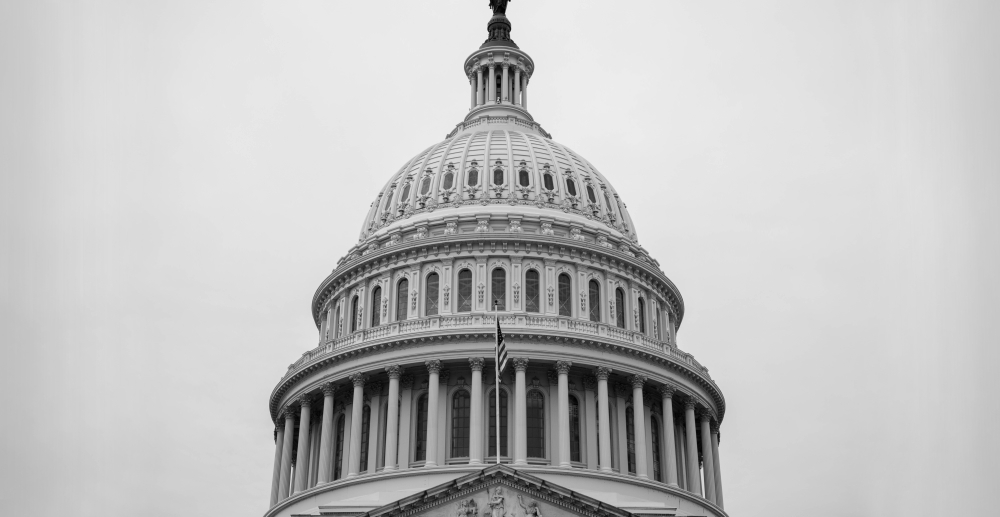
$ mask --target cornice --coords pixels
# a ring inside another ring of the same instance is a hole
[[[269,408],[272,421],[276,421],[280,409],[278,405],[285,394],[301,380],[318,371],[342,362],[403,349],[416,348],[454,341],[477,342],[481,341],[492,342],[496,339],[492,330],[438,329],[432,334],[402,336],[366,343],[360,346],[331,352],[301,366],[284,377],[273,389],[269,401]],[[718,410],[718,423],[722,422],[726,408],[725,397],[716,383],[692,367],[656,350],[638,348],[603,340],[597,337],[590,338],[554,332],[524,331],[519,329],[505,332],[505,338],[509,343],[548,342],[567,346],[600,350],[627,357],[633,357],[645,363],[658,365],[691,381],[710,394]],[[656,382],[668,383],[670,378],[661,378],[653,372],[646,372]],[[317,389],[331,379],[322,379],[309,389]],[[677,391],[694,398],[701,398],[682,390]],[[345,374],[360,373],[360,370]]]

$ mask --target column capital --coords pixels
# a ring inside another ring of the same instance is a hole
[[[712,411],[709,409],[704,409],[699,412],[699,417],[702,422],[711,422],[714,416]]]
[[[572,362],[568,361],[558,361],[555,365],[556,371],[561,375],[568,374],[572,366]]]
[[[390,379],[398,379],[402,376],[403,368],[398,365],[391,365],[384,368],[387,373]]]
[[[401,389],[412,389],[414,382],[414,376],[410,374],[403,374],[400,379],[400,385]]]
[[[597,383],[597,378],[592,375],[585,375],[583,378],[584,389],[588,391],[596,391]]]
[[[425,361],[425,365],[430,373],[440,373],[442,366],[440,360],[429,360]]]
[[[635,374],[629,377],[629,381],[633,388],[634,389],[641,389],[644,385],[647,380],[647,377],[639,374]]]
[[[482,371],[484,367],[485,363],[485,359],[481,357],[473,357],[469,358],[469,362],[470,366],[473,371]]]
[[[330,396],[330,397],[334,396],[337,390],[337,386],[334,383],[330,382],[326,383],[322,386],[322,389],[324,396]]]
[[[693,398],[688,398],[685,402],[684,401],[685,409],[692,410],[697,409],[698,405],[697,401]]]
[[[311,398],[307,395],[303,395],[298,398],[298,402],[302,410],[308,410],[311,405]]]
[[[659,386],[658,390],[662,398],[667,399],[671,399],[676,391],[676,389],[672,386],[664,384],[664,385]]]
[[[494,70],[496,67],[496,62],[495,64],[492,60],[488,63],[487,67],[491,70]]]
[[[522,372],[526,370],[529,360],[528,358],[522,357],[512,358],[512,362],[516,371],[520,371]]]
[[[609,377],[613,370],[611,368],[602,366],[596,368],[595,373],[598,380],[602,380],[606,381]]]
[[[286,406],[282,411],[284,419],[287,420],[294,420],[296,416],[293,407],[289,406]]]
[[[349,376],[349,378],[355,387],[363,387],[368,380],[368,376],[360,373],[356,373]]]

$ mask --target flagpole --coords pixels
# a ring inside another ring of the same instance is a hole
[[[497,335],[497,344],[495,354],[495,363],[496,381],[495,396],[496,400],[495,405],[495,423],[496,445],[496,464],[500,465],[500,427],[501,423],[500,416],[500,366],[499,339],[499,335]],[[495,301],[494,309],[497,319],[497,325],[499,330],[499,316],[496,312],[497,305]]]

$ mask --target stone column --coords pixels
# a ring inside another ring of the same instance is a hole
[[[585,375],[583,381],[585,390],[584,395],[585,399],[583,411],[581,419],[585,426],[586,446],[586,458],[587,468],[591,470],[596,470],[598,466],[597,423],[597,401],[596,397],[597,383],[596,377],[589,375]]]
[[[294,494],[307,488],[308,479],[310,418],[311,414],[311,400],[303,395],[299,400],[300,406],[300,416],[298,442],[298,446],[296,458],[296,463],[294,489]]]
[[[354,386],[352,408],[349,460],[347,477],[353,477],[359,475],[360,463],[360,449],[364,399],[363,393],[365,384],[368,377],[360,373],[355,373],[349,377]]]
[[[333,425],[334,397],[336,390],[336,386],[332,383],[328,383],[323,386],[324,401],[322,417],[322,425],[320,435],[320,449],[318,473],[318,484],[328,483],[331,480],[334,443],[333,440]]]
[[[361,467],[365,467],[367,473],[375,473],[377,468],[378,453],[378,443],[381,413],[380,407],[381,387],[381,383],[375,382],[368,385],[370,401],[369,433],[368,444],[367,465]]]
[[[647,455],[645,433],[646,425],[644,412],[643,389],[644,384],[647,380],[645,376],[636,374],[630,377],[630,381],[633,389],[633,417],[636,463],[636,472],[637,476],[644,479],[648,479],[647,466]]]
[[[496,65],[491,62],[488,66],[488,85],[487,85],[489,96],[488,102],[493,103],[496,99],[496,73],[495,69]]]
[[[568,361],[558,361],[555,366],[558,373],[558,411],[559,433],[559,467],[571,468],[570,445],[570,423],[569,408],[568,375],[572,363]]]
[[[438,423],[439,401],[439,375],[441,368],[441,364],[440,360],[429,360],[425,362],[429,372],[428,389],[427,401],[428,400],[427,422],[425,467],[437,467]]]
[[[618,447],[618,472],[625,475],[629,474],[628,457],[627,422],[627,411],[626,404],[630,390],[630,385],[620,382],[615,384],[616,406],[617,442],[615,445]]]
[[[687,462],[687,473],[688,491],[697,494],[701,495],[701,485],[697,447],[695,409],[697,405],[693,399],[689,399],[685,403],[686,452]]]
[[[477,100],[476,81],[474,74],[470,73],[469,75],[471,96],[470,105],[471,103],[470,110],[475,108],[477,104]]]
[[[476,67],[477,95],[477,105],[483,105],[485,101],[484,102],[484,98],[483,72],[481,67],[477,65]]]
[[[398,365],[393,365],[385,368],[389,376],[389,389],[387,405],[387,415],[385,449],[385,459],[383,471],[387,472],[395,470],[397,458],[397,446],[399,411],[399,380],[403,369]]]
[[[509,77],[508,73],[509,65],[506,63],[502,63],[502,76],[501,80],[502,92],[502,102],[509,102]]]
[[[409,451],[411,424],[412,387],[414,379],[411,374],[405,374],[400,379],[401,396],[399,430],[398,434],[399,440],[397,459],[397,469],[402,470],[407,469],[409,465]]]
[[[526,391],[525,374],[528,362],[528,358],[512,358],[513,364],[515,368],[515,402],[514,406],[515,412],[515,450],[514,465],[527,465],[526,424]],[[501,423],[497,422],[498,428]]]
[[[598,431],[600,439],[599,442],[599,467],[601,471],[608,472],[612,472],[611,449],[611,423],[608,396],[608,378],[612,370],[606,367],[598,367],[595,373],[597,380],[599,423],[600,427]]]
[[[700,413],[701,421],[701,431],[704,480],[704,488],[705,498],[714,503],[716,500],[715,487],[716,489],[714,461],[712,450],[712,444],[710,427],[712,418],[711,411],[705,410]]]
[[[714,466],[716,493],[716,503],[720,508],[724,508],[724,504],[722,488],[721,471],[719,452],[719,427],[718,423],[713,422],[711,430],[712,452],[714,462]]]
[[[483,401],[482,372],[485,362],[484,358],[478,357],[474,358],[468,358],[472,372],[471,391],[471,402],[470,437],[469,464],[483,464],[483,443],[482,445],[484,421]]]
[[[515,86],[514,97],[511,102],[519,106],[521,102],[520,98],[521,92],[521,72],[520,67],[516,67],[514,74],[514,88]]]
[[[521,103],[523,108],[527,109],[527,86],[529,81],[529,77],[526,73],[523,77],[523,84],[521,94]]]
[[[277,500],[280,502],[288,497],[291,480],[291,470],[293,453],[295,416],[294,409],[286,406],[284,415],[285,421],[281,461],[281,471],[279,480],[278,495]]]
[[[279,423],[275,425],[275,449],[271,491],[269,507],[273,507],[278,502],[278,498],[281,474],[281,469],[282,451],[284,444],[284,426]]]
[[[672,405],[672,397],[675,390],[672,386],[663,385],[659,389],[662,399],[662,410],[664,427],[663,432],[665,438],[666,460],[665,466],[666,474],[665,478],[668,485],[673,486],[678,486],[678,479],[674,423]]]

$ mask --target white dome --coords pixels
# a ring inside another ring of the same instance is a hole
[[[389,181],[372,204],[361,230],[360,241],[384,235],[404,222],[412,224],[422,219],[500,212],[508,214],[514,211],[535,215],[574,219],[582,226],[605,229],[613,236],[635,242],[637,237],[633,223],[617,192],[590,162],[566,147],[531,130],[521,130],[507,120],[494,119],[490,123],[499,122],[495,128],[466,130],[428,148],[406,163]]]

